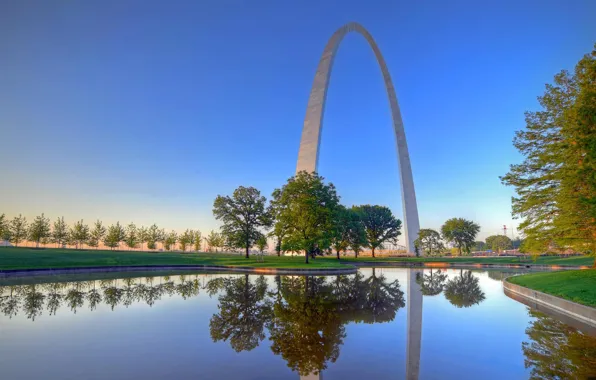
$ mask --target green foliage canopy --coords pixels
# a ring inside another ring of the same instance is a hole
[[[470,253],[471,249],[474,244],[476,236],[480,229],[479,225],[463,218],[451,218],[445,222],[445,223],[441,228],[441,234],[445,240],[455,245],[460,255],[465,251],[466,253]]]
[[[245,249],[246,258],[249,258],[249,250],[263,234],[260,229],[267,228],[273,223],[269,212],[266,207],[266,199],[255,187],[246,187],[240,186],[234,192],[232,196],[218,196],[214,202],[213,212],[216,219],[222,221],[223,224],[221,228],[222,232],[232,247],[241,248]]]
[[[310,173],[303,171],[290,178],[282,188],[274,190],[272,203],[277,212],[276,227],[281,226],[287,229],[286,242],[290,246],[305,253],[305,260],[308,264],[309,256],[318,250],[322,251],[330,246],[335,225],[335,219],[339,206],[339,197],[333,184],[326,184],[323,177],[315,173]]]

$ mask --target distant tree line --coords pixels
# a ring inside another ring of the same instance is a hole
[[[17,246],[27,241],[35,243],[36,247],[52,244],[58,247],[73,246],[77,249],[90,248],[97,248],[102,244],[112,250],[121,248],[157,250],[160,244],[162,249],[168,251],[178,247],[183,251],[200,251],[202,242],[206,243],[208,250],[217,250],[226,248],[224,239],[220,233],[213,231],[206,237],[202,237],[201,231],[189,229],[180,234],[175,231],[168,232],[154,224],[149,227],[138,227],[134,222],[122,227],[119,222],[106,227],[101,221],[97,220],[91,226],[80,220],[69,226],[63,217],[57,218],[53,223],[43,214],[36,217],[30,224],[22,214],[8,221],[4,214],[0,214],[0,240],[8,241]]]
[[[511,249],[518,249],[522,243],[520,239],[511,240],[508,236],[502,235],[494,235],[487,237],[485,242],[475,240],[480,228],[476,223],[462,218],[451,218],[441,228],[441,233],[432,229],[421,229],[415,242],[416,249],[419,253],[429,255],[442,255],[450,252],[447,243],[453,246],[459,255],[465,254],[469,254],[474,251],[484,251],[491,250],[496,252],[500,252]]]

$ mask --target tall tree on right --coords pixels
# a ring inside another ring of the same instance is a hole
[[[543,252],[554,246],[573,249],[579,252],[596,254],[596,44],[594,50],[579,61],[572,74],[564,70],[554,77],[554,84],[547,84],[545,94],[537,99],[542,107],[540,111],[526,113],[526,129],[516,132],[513,144],[525,158],[521,164],[511,165],[510,170],[500,181],[515,188],[517,195],[512,198],[512,216],[523,219],[518,228],[524,235],[523,249],[530,252]]]
[[[463,218],[452,218],[447,220],[441,228],[441,233],[445,241],[452,243],[458,250],[460,256],[463,252],[470,253],[471,249],[474,245],[476,236],[480,230],[480,226],[472,221],[467,220]]]
[[[385,206],[371,205],[353,206],[353,210],[357,212],[364,226],[368,243],[368,247],[371,248],[373,259],[375,256],[375,249],[382,248],[385,243],[396,243],[399,235],[401,235],[401,220],[395,218],[390,209]]]

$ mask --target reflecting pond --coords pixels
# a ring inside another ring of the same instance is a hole
[[[384,268],[362,269],[355,275],[318,277],[314,276],[267,276],[236,274],[174,273],[131,273],[33,278],[3,279],[0,283],[0,379],[159,379],[167,377],[213,379],[219,378],[272,379],[452,378],[463,379],[587,378],[596,376],[596,338],[593,330],[580,326],[572,326],[526,306],[503,293],[502,280],[508,273],[489,271]]]

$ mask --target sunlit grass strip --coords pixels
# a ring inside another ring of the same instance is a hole
[[[70,268],[85,267],[105,267],[156,265],[203,265],[226,266],[260,268],[264,270],[271,269],[330,269],[339,268],[344,269],[352,267],[336,261],[319,259],[313,260],[308,264],[304,263],[304,256],[289,257],[265,256],[263,261],[257,260],[254,256],[247,259],[240,255],[217,253],[188,253],[184,254],[173,252],[108,251],[102,250],[92,250],[80,251],[69,249],[45,249],[39,250],[28,248],[7,248],[0,248],[0,270],[17,269]]]
[[[585,270],[574,270],[555,272],[548,272],[534,273],[507,278],[509,282],[535,290],[562,298],[588,306],[596,307],[596,269],[587,269]]]

